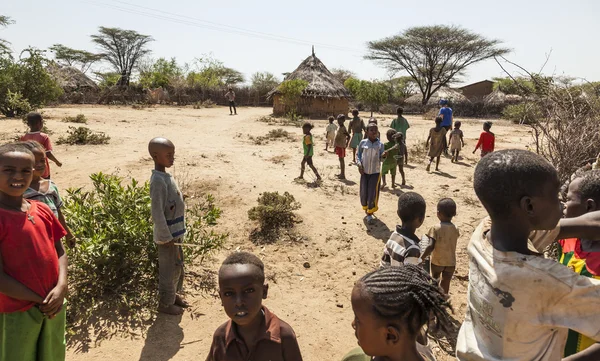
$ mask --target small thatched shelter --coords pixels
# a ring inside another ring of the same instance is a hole
[[[51,76],[56,80],[59,85],[65,92],[82,91],[95,91],[99,89],[97,84],[83,73],[77,69],[72,67],[64,66],[53,64],[48,67],[47,69]]]
[[[522,100],[521,96],[514,94],[507,94],[497,89],[490,93],[489,95],[485,96],[483,100],[486,105],[496,105],[513,104],[518,103]]]
[[[451,103],[460,103],[469,102],[469,100],[463,95],[461,91],[457,90],[447,87],[442,87],[431,96],[427,104],[429,106],[439,105],[439,101],[443,99],[451,101]],[[420,105],[422,101],[422,93],[417,93],[405,99],[404,103],[411,105]]]
[[[347,114],[349,107],[348,103],[350,96],[349,92],[340,81],[333,76],[333,75],[315,54],[313,49],[312,54],[301,63],[296,70],[286,76],[284,80],[302,79],[308,83],[296,110],[298,114],[310,117],[323,117],[340,114]],[[276,87],[266,96],[273,99],[273,113],[276,115],[285,115],[286,108],[282,101],[281,95]]]

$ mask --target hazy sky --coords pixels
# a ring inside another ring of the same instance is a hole
[[[153,36],[156,41],[151,43],[152,57],[176,57],[179,63],[189,62],[203,54],[210,53],[228,66],[243,72],[247,76],[257,71],[269,71],[281,77],[281,73],[293,71],[310,53],[314,43],[317,56],[330,68],[341,67],[354,71],[361,79],[385,78],[385,70],[362,57],[366,51],[365,42],[396,34],[409,27],[438,24],[459,25],[488,37],[502,40],[512,51],[508,58],[536,72],[544,62],[547,54],[552,51],[546,72],[600,81],[600,47],[596,46],[596,37],[600,32],[600,1],[592,0],[510,0],[490,2],[481,0],[427,1],[385,1],[277,0],[248,1],[232,0],[211,1],[195,0],[2,0],[0,14],[11,16],[16,23],[0,31],[0,37],[12,42],[12,50],[19,51],[28,46],[46,48],[56,43],[91,51],[96,50],[89,37],[101,26],[129,29]],[[503,75],[493,59],[470,67],[463,82],[473,82]]]

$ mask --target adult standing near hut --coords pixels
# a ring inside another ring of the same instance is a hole
[[[237,115],[237,113],[235,101],[235,94],[232,88],[230,87],[229,86],[228,91],[225,95],[227,99],[229,102],[230,115]]]
[[[443,115],[443,120],[441,126],[446,129],[446,133],[450,134],[452,129],[453,121],[453,111],[448,105],[448,101],[443,98],[440,102],[441,107],[438,115]],[[448,140],[444,136],[444,145],[443,143],[444,150],[444,154],[448,156]]]

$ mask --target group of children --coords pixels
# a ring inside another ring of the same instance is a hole
[[[475,192],[489,215],[473,232],[469,246],[469,282],[466,316],[458,335],[456,354],[459,361],[507,360],[600,360],[600,318],[596,312],[600,304],[600,249],[596,244],[600,230],[600,169],[577,174],[569,184],[563,219],[559,195],[560,184],[555,168],[537,154],[521,150],[502,150],[485,155],[476,167],[473,180]],[[60,220],[60,198],[55,186],[43,177],[48,151],[36,142],[27,141],[0,146],[0,355],[2,360],[63,360],[65,356],[65,295],[67,291],[67,257],[61,241],[68,233]],[[422,239],[415,236],[425,219],[426,201],[414,191],[399,196],[397,213],[401,221],[384,247],[380,268],[358,279],[350,295],[354,317],[352,325],[360,347],[351,351],[343,360],[435,360],[427,344],[427,331],[433,326],[449,332],[452,326],[451,309],[447,296],[456,264],[456,245],[460,232],[452,222],[457,210],[455,201],[446,197],[436,204],[439,223],[430,228]],[[229,320],[215,331],[207,361],[242,360],[303,360],[294,330],[261,303],[268,295],[263,262],[253,254],[238,251],[227,257],[218,271],[219,297]],[[178,295],[183,278],[183,257],[181,246],[186,232],[183,197],[175,181],[165,170],[174,164],[175,145],[164,137],[149,141],[148,150],[155,164],[150,183],[154,236],[159,252],[159,312],[180,315],[188,304]],[[371,176],[374,170],[368,160],[390,154],[378,140],[376,122],[366,125],[367,137],[358,143],[357,161],[361,176]],[[540,252],[555,241],[563,247],[560,261],[545,258]],[[40,115],[34,113],[27,117],[32,132],[44,125]],[[368,195],[365,200],[368,213],[376,205]],[[423,267],[423,260],[430,256],[430,274]],[[312,150],[312,139],[304,137],[305,149]],[[25,198],[28,192],[42,202]]]

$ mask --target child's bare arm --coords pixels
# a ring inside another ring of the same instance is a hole
[[[71,248],[75,246],[75,238],[71,232],[71,231],[66,223],[66,221],[62,212],[59,207],[58,212],[58,218],[60,223],[66,231],[67,232],[66,239],[67,242],[69,247],[71,247]]]
[[[600,344],[596,343],[583,351],[579,352],[576,354],[562,359],[562,361],[595,361],[600,360]]]
[[[460,139],[462,143],[463,148],[465,144],[464,145],[464,140],[462,132],[460,135]]]
[[[436,241],[434,238],[430,237],[429,236],[430,241],[429,245],[426,247],[422,254],[421,258],[424,259],[425,259],[430,256],[434,249],[435,249],[435,245]]]
[[[600,233],[600,211],[593,211],[595,212],[590,212],[575,218],[564,218],[559,221],[560,231],[556,239],[575,238],[582,238],[594,240],[597,240]]]
[[[68,288],[67,272],[68,266],[68,259],[62,243],[60,240],[55,243],[55,248],[58,256],[59,266],[59,275],[57,284],[48,294],[40,307],[40,311],[51,318],[53,318],[62,308]]]
[[[41,304],[44,300],[43,298],[21,283],[5,273],[4,274],[3,267],[2,257],[0,257],[0,293],[4,294],[15,299],[29,301],[34,302],[37,304]]]
[[[47,151],[46,154],[47,157],[55,163],[58,167],[62,167],[62,163],[53,155],[52,151]]]
[[[431,134],[430,134],[427,139],[426,142],[426,146],[425,144],[426,148],[429,144],[429,142],[431,138]]]

